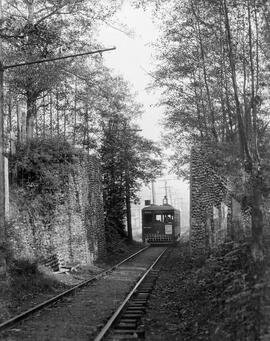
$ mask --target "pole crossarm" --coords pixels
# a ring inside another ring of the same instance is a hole
[[[20,63],[13,64],[9,65],[4,65],[2,66],[2,70],[4,70],[18,67],[23,66],[31,65],[36,64],[40,64],[45,62],[49,62],[66,59],[89,55],[98,54],[96,53],[101,53],[109,51],[114,50],[117,48],[115,47],[111,47],[113,48],[108,48],[91,51],[80,53],[69,55],[56,57],[52,58],[36,60],[35,61],[31,61]]]

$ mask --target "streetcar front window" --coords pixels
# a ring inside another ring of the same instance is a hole
[[[167,223],[172,223],[173,222],[173,218],[174,218],[173,214],[164,214],[164,222]]]
[[[152,223],[159,222],[167,224],[172,224],[174,220],[174,216],[173,213],[158,213],[148,212],[144,212],[143,217],[143,221],[145,225]]]
[[[161,214],[155,214],[155,221],[159,222],[163,222],[163,215]]]

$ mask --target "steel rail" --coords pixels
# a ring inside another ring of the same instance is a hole
[[[136,284],[126,297],[124,300],[115,312],[110,318],[99,333],[94,340],[95,341],[101,341],[108,332],[113,324],[119,316],[126,305],[137,289],[152,269],[157,263],[163,255],[168,249],[168,246],[158,257],[151,266],[147,269],[143,275]]]
[[[133,258],[150,247],[149,245],[148,245],[120,262],[106,270],[102,271],[96,275],[91,277],[88,279],[83,281],[69,289],[43,302],[27,310],[0,324],[0,332],[8,328],[14,324],[37,312],[50,305],[73,293],[78,289],[79,289],[88,284],[102,277],[111,272],[117,268],[124,263]]]

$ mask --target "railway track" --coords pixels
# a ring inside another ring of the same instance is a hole
[[[159,273],[160,267],[156,268],[159,261],[169,248],[165,248],[163,251],[152,264],[138,281],[118,308],[95,338],[94,341],[100,341],[104,340],[109,341],[132,340],[140,340],[144,339],[144,332],[143,319],[149,297],[154,286]]]
[[[97,332],[97,326],[100,327],[104,320],[108,318],[108,312],[114,310],[121,300],[125,297],[126,293],[134,284],[145,272],[148,267],[150,272],[153,263],[165,248],[163,247],[150,247],[141,250],[115,266],[75,286],[61,294],[5,322],[0,325],[0,339],[3,340],[60,340],[93,340]]]
[[[67,296],[72,295],[77,290],[95,281],[111,272],[126,262],[132,259],[142,252],[146,250],[149,246],[147,246],[123,260],[117,264],[110,268],[101,272],[94,276],[92,276],[88,279],[83,281],[80,283],[61,293],[47,300],[42,303],[37,305],[30,309],[23,312],[4,322],[0,324],[0,332],[10,327],[16,323],[41,310],[48,306],[53,304]]]

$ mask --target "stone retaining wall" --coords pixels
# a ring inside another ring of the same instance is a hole
[[[72,165],[67,186],[60,192],[55,194],[55,207],[51,211],[51,215],[50,219],[45,220],[40,213],[38,200],[41,198],[36,197],[34,202],[30,203],[25,200],[26,194],[24,188],[16,187],[11,189],[10,212],[10,222],[7,230],[9,242],[13,255],[17,258],[39,259],[48,257],[52,254],[58,254],[68,262],[78,262],[91,263],[98,257],[102,257],[106,253],[102,191],[98,161],[95,157],[84,155],[77,164]]]
[[[223,242],[231,240],[240,240],[249,236],[251,229],[251,220],[249,211],[243,211],[239,202],[236,198],[231,184],[216,173],[210,165],[206,161],[202,151],[194,148],[191,153],[190,172],[190,194],[191,198],[190,207],[190,244],[193,254],[198,256],[207,255],[210,251]]]

